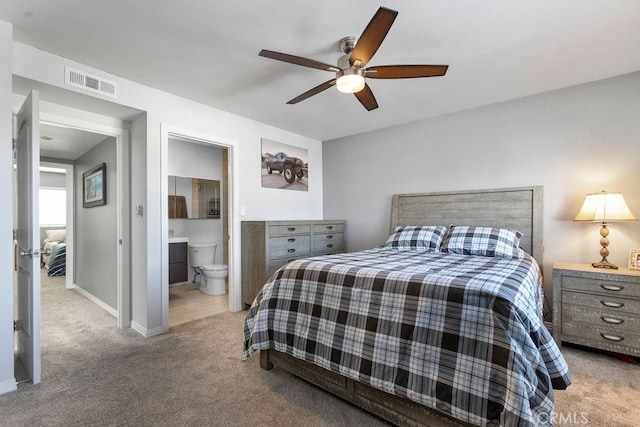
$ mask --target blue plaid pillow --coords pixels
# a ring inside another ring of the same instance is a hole
[[[394,229],[393,233],[389,236],[384,245],[386,247],[408,249],[406,248],[425,249],[438,251],[447,229],[445,226],[399,226]]]
[[[483,256],[503,258],[520,258],[524,255],[519,247],[520,238],[522,235],[519,231],[506,229],[487,227],[451,226],[442,243],[441,251],[451,253]]]

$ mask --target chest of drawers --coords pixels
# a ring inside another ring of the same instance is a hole
[[[630,270],[622,267],[616,270],[594,268],[588,264],[576,264],[554,263],[553,268],[553,334],[557,343],[568,342],[636,356],[640,356],[640,271]]]
[[[293,260],[306,257],[344,252],[346,248],[345,239],[345,220],[319,220],[317,221],[242,221],[241,226],[241,245],[242,301],[245,307],[250,305],[259,291],[273,273],[280,267]]]

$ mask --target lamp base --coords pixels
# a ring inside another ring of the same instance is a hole
[[[599,268],[614,269],[618,269],[618,266],[615,265],[610,263],[605,259],[601,260],[603,261],[592,263],[592,267]]]

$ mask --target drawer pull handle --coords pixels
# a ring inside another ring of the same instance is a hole
[[[624,303],[619,303],[607,301],[601,301],[602,304],[607,307],[612,308],[620,308],[624,306]]]
[[[332,230],[333,228],[333,226],[327,226],[326,229],[328,230]]]
[[[620,342],[624,340],[624,337],[613,335],[602,333],[599,334],[605,339],[611,341]]]
[[[333,237],[333,235],[327,235],[326,238],[328,239],[332,239]]]
[[[288,249],[288,253],[294,253],[295,251],[295,249],[291,248],[293,249]]]
[[[294,227],[289,227],[287,230],[290,232],[292,232],[296,230],[296,228]]]
[[[624,289],[624,287],[623,286],[609,285],[604,284],[600,284],[600,287],[603,289],[610,291],[620,291]]]
[[[294,238],[290,238],[289,237],[288,242],[295,242],[296,239]]]
[[[604,322],[612,324],[616,324],[618,325],[624,323],[624,321],[623,319],[613,318],[614,317],[601,316],[601,318]]]
[[[326,248],[327,247],[328,248],[332,248],[333,246],[333,244],[327,244]]]

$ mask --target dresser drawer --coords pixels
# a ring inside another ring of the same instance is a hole
[[[338,251],[344,251],[344,233],[331,233],[329,234],[314,234],[313,239],[313,253],[316,254],[332,253]]]
[[[606,310],[586,310],[583,306],[563,305],[563,330],[568,325],[576,323],[587,324],[594,327],[611,328],[612,330],[619,331],[623,333],[640,333],[640,316],[627,313],[620,311]]]
[[[293,224],[289,225],[269,225],[269,236],[282,236],[304,234],[311,234],[311,225],[307,224]]]
[[[590,292],[595,292],[623,297],[631,296],[632,297],[640,297],[640,286],[636,283],[627,282],[622,280],[610,280],[590,278],[585,278],[569,276],[562,276],[562,288],[566,290],[578,290]]]
[[[591,294],[578,292],[562,291],[562,306],[563,311],[567,305],[576,305],[586,307],[591,310],[602,310],[604,309],[609,312],[624,312],[634,314],[640,314],[640,300],[624,299],[607,295]]]
[[[269,266],[268,278],[272,276],[279,268],[299,258],[280,258],[282,259],[277,259],[270,261]]]
[[[324,223],[320,224],[313,224],[313,233],[336,233],[340,232],[340,233],[344,232],[344,223]]]
[[[311,252],[311,237],[308,235],[290,235],[292,236],[277,237],[273,237],[269,239],[270,258],[297,257],[310,254]]]
[[[572,336],[582,338],[592,344],[591,345],[599,344],[598,347],[616,351],[615,347],[610,346],[623,346],[633,349],[637,352],[640,351],[640,335],[627,332],[613,328],[595,326],[590,324],[574,323],[563,324],[562,331],[564,335]]]

